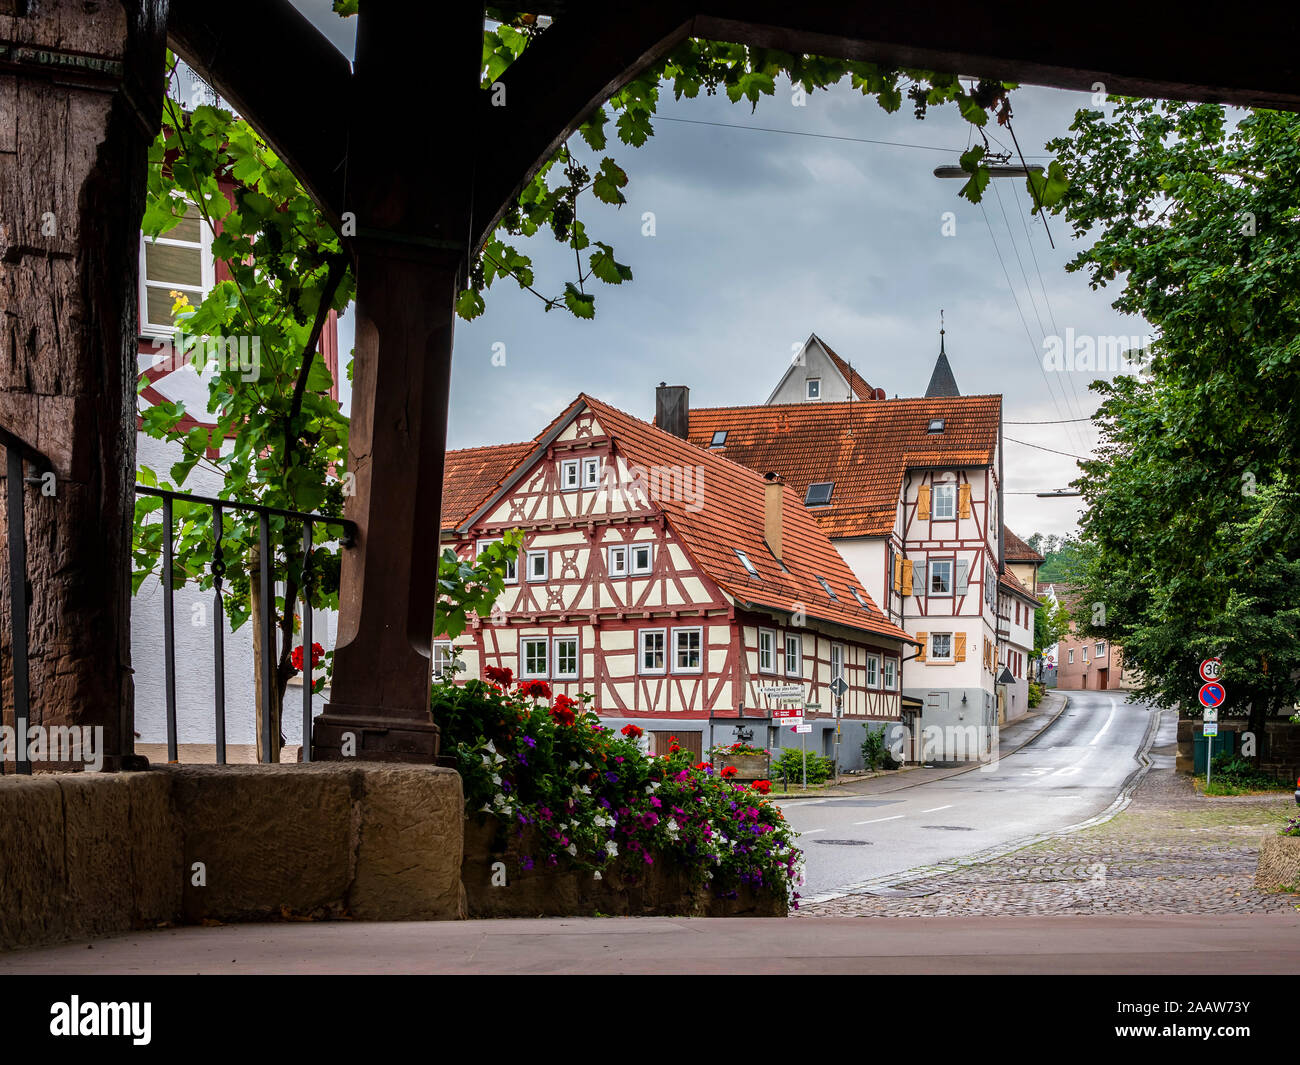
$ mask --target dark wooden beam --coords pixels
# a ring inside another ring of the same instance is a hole
[[[225,98],[289,165],[329,219],[337,226],[342,210],[347,151],[346,126],[352,77],[349,61],[286,0],[224,0],[216,6],[203,0],[171,0],[168,27],[169,45]]]

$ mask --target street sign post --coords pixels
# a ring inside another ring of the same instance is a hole
[[[1210,708],[1217,708],[1226,700],[1226,690],[1222,683],[1217,681],[1208,681],[1200,687],[1198,694],[1198,699],[1202,706]]]
[[[1200,675],[1203,681],[1215,681],[1219,680],[1222,674],[1222,664],[1220,658],[1209,658],[1201,662],[1200,667]]]
[[[1226,700],[1226,688],[1217,680],[1208,680],[1198,691],[1198,700],[1205,709],[1203,717],[1203,734],[1206,738],[1207,746],[1207,789],[1212,779],[1213,739],[1218,733],[1218,708]],[[1218,659],[1209,659],[1201,663],[1201,673],[1204,677],[1211,666],[1217,674]]]

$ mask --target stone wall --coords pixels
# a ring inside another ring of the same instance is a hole
[[[349,917],[368,920],[453,919],[466,916],[461,882],[463,800],[460,778],[454,771],[431,766],[329,763],[308,765],[166,766],[139,773],[0,776],[0,950],[171,924],[291,918]]]
[[[649,867],[640,860],[618,862],[597,881],[591,872],[563,863],[553,868],[540,861],[530,871],[520,871],[520,856],[542,851],[533,829],[511,830],[495,818],[474,816],[465,822],[465,846],[461,873],[470,918],[562,916],[676,916],[745,917],[788,916],[788,903],[783,893],[739,891],[734,899],[716,897],[707,887],[695,888],[686,870],[664,859]]]
[[[1283,781],[1295,781],[1300,775],[1300,726],[1284,719],[1266,724],[1260,767]],[[1177,735],[1178,744],[1176,768],[1178,772],[1191,774],[1193,770],[1194,735],[1200,735],[1201,721],[1192,719],[1179,719]],[[1247,729],[1246,719],[1232,719],[1219,722],[1220,734],[1227,732],[1244,733]],[[1235,750],[1241,750],[1241,740],[1238,734]]]

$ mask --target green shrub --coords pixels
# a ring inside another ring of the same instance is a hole
[[[861,746],[861,751],[866,768],[871,771],[875,771],[888,754],[886,750],[884,733],[883,729],[879,730],[868,729]]]
[[[804,751],[800,748],[786,748],[782,751],[781,758],[773,760],[771,771],[773,779],[779,779],[783,772],[790,784],[801,784],[802,779]],[[810,751],[807,754],[807,783],[810,785],[824,783],[834,772],[834,761]]]
[[[1290,785],[1279,780],[1271,774],[1257,769],[1251,761],[1238,755],[1225,752],[1215,756],[1212,762],[1211,784],[1229,788],[1245,790],[1289,790]]]
[[[1035,682],[1028,683],[1028,704],[1030,708],[1037,707],[1041,702],[1044,696],[1045,691],[1044,686]]]

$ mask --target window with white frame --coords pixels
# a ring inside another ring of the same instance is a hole
[[[599,457],[591,457],[582,459],[582,487],[587,488],[593,488],[598,486],[600,482],[600,474],[601,462]]]
[[[763,673],[776,673],[775,652],[776,633],[772,630],[759,628],[758,633],[758,672]]]
[[[1086,664],[1088,661],[1088,649],[1086,645],[1081,647],[1082,655],[1082,662]]]
[[[526,579],[530,582],[538,582],[547,580],[548,574],[548,552],[544,550],[529,550],[526,556]]]
[[[948,596],[952,594],[952,576],[953,560],[934,559],[928,562],[929,574],[928,594],[932,596]]]
[[[627,576],[628,571],[628,549],[626,545],[618,545],[609,547],[608,554],[608,572],[611,577]]]
[[[897,685],[897,661],[892,658],[884,658],[883,663],[882,675],[883,677],[883,688],[888,691],[892,691],[896,689]]]
[[[505,583],[510,584],[517,583],[518,577],[517,557],[508,561],[506,565]],[[489,544],[501,542],[502,538],[479,539],[476,544],[476,551],[480,554]]]
[[[866,661],[866,683],[868,688],[877,688],[879,685],[880,667],[880,659],[878,655],[868,654]]]
[[[575,637],[556,637],[553,641],[553,678],[576,679],[579,675],[579,638]]]
[[[797,676],[802,677],[802,657],[801,653],[802,643],[800,635],[787,633],[785,637],[784,646],[785,670],[787,676]]]
[[[934,660],[952,660],[952,633],[931,633],[931,641],[930,658]]]
[[[653,546],[649,544],[633,544],[630,548],[630,572],[634,575],[648,574],[652,571],[653,553]]]
[[[841,644],[832,644],[831,649],[831,681],[844,677],[844,671],[845,647]]]
[[[820,378],[808,378],[806,381],[806,398],[810,400],[820,399]]]
[[[702,672],[702,628],[681,628],[673,630],[674,648],[673,673],[695,673]]]
[[[433,675],[434,679],[440,679],[447,668],[453,661],[451,650],[451,645],[449,641],[435,641],[433,645]]]
[[[759,574],[757,570],[751,561],[745,553],[739,549],[733,549],[735,553],[743,565],[746,571],[751,577],[758,578]]]
[[[1095,657],[1099,658],[1105,655],[1105,641],[1098,641],[1095,646]]]
[[[578,459],[570,459],[561,461],[560,467],[561,477],[560,487],[562,491],[571,491],[578,490],[580,486],[579,477],[579,468],[580,464]]]
[[[957,486],[952,483],[943,483],[934,485],[932,515],[935,520],[953,519],[956,515],[956,506]]]
[[[639,672],[643,674],[662,674],[666,672],[666,631],[662,629],[656,630],[641,630],[638,639],[638,662]]]
[[[548,640],[544,638],[526,638],[521,640],[520,663],[520,678],[533,679],[545,679],[548,675]]]
[[[190,203],[185,215],[175,227],[157,238],[148,238],[141,232],[140,259],[140,332],[150,335],[172,334],[174,328],[172,312],[174,300],[171,294],[175,290],[187,296],[191,305],[196,308],[215,284],[215,271],[211,248],[211,231],[201,218],[197,207]]]
[[[1074,664],[1074,650],[1070,649],[1068,652],[1068,664]]]

